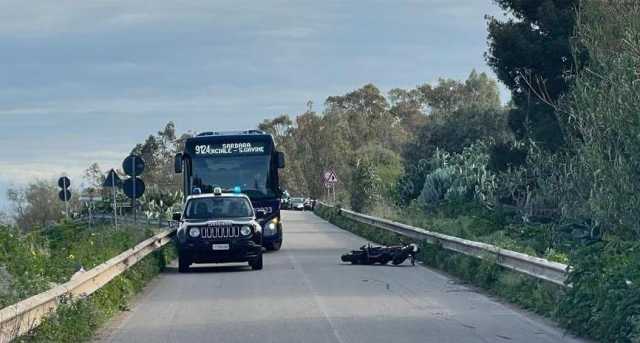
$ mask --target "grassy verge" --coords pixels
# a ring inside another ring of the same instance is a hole
[[[28,234],[22,234],[12,228],[0,227],[0,271],[3,277],[0,286],[0,308],[51,288],[55,284],[66,282],[80,266],[87,270],[92,268],[154,234],[151,230],[137,227],[126,227],[116,231],[113,227],[107,226],[90,229],[85,226],[71,223],[64,223],[45,230],[38,231]],[[19,342],[81,342],[89,339],[99,327],[117,312],[127,308],[127,302],[132,296],[143,288],[146,283],[160,272],[165,265],[175,257],[173,245],[169,245],[164,248],[151,254],[89,297],[81,300],[64,302],[53,315],[33,331],[17,340]]]
[[[506,249],[566,264],[568,260],[568,254],[574,248],[567,245],[567,239],[559,234],[553,225],[533,223],[509,223],[506,218],[510,218],[513,214],[502,213],[498,211],[491,211],[475,203],[449,203],[433,209],[428,212],[414,204],[405,208],[394,208],[382,212],[374,208],[371,215],[392,220],[414,226],[428,228],[432,231],[452,236],[490,244]]]
[[[499,297],[519,305],[524,308],[548,317],[556,318],[558,301],[564,296],[564,291],[561,287],[513,272],[490,261],[482,260],[448,251],[439,246],[422,242],[421,247],[421,252],[418,259],[428,265],[443,270],[465,281],[480,287]],[[394,244],[411,241],[410,239],[396,234],[350,220],[338,214],[338,210],[317,206],[315,213],[334,224],[369,240],[383,244]]]

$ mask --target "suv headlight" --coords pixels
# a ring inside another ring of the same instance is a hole
[[[200,230],[197,228],[190,228],[188,232],[190,237],[195,238],[199,237],[200,235]]]
[[[252,231],[250,226],[246,225],[245,225],[241,227],[240,232],[242,236],[248,236],[250,235]]]

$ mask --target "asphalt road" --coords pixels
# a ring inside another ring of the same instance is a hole
[[[174,266],[158,277],[124,315],[110,323],[97,340],[101,342],[278,342],[396,343],[408,342],[579,342],[540,318],[500,303],[439,273],[420,266],[413,267],[409,264],[398,266],[355,266],[338,264],[339,256],[346,251],[364,244],[365,240],[339,229],[308,212],[286,212],[283,216],[285,228],[285,242],[281,251],[266,254],[264,271],[252,271],[247,267],[220,266],[199,268],[188,274],[179,274]]]

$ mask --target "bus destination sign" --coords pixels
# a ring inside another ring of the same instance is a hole
[[[233,143],[211,144],[199,144],[194,146],[194,151],[196,155],[230,155],[253,154],[260,154],[265,153],[265,147],[264,143],[258,142],[243,142],[239,143]]]

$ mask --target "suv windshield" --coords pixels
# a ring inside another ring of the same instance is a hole
[[[206,198],[197,198],[189,200],[186,206],[185,215],[185,219],[215,219],[241,217],[253,217],[253,210],[250,203],[246,198],[238,197],[208,197]]]

